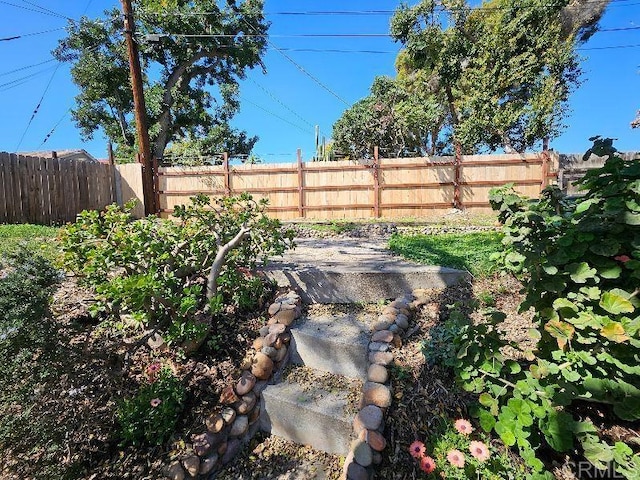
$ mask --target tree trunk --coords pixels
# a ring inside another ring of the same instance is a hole
[[[586,41],[592,34],[596,32],[595,26],[602,16],[610,0],[573,0],[560,12],[560,18],[562,25],[562,31],[565,38],[568,38],[579,32],[580,41]]]

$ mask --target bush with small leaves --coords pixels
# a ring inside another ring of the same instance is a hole
[[[100,300],[94,307],[94,313],[101,311],[116,318],[121,314],[130,314],[150,329],[162,332],[167,340],[175,342],[202,340],[211,328],[211,316],[223,310],[226,304],[242,308],[251,308],[264,292],[263,281],[251,273],[259,261],[265,261],[271,255],[280,254],[292,246],[293,232],[281,230],[279,221],[265,215],[266,200],[256,201],[248,194],[219,199],[214,206],[208,196],[201,195],[191,198],[191,205],[175,207],[174,220],[162,219],[152,216],[136,220],[131,215],[131,203],[123,208],[113,205],[102,212],[86,211],[80,214],[76,223],[67,227],[61,234],[65,265],[94,287]]]

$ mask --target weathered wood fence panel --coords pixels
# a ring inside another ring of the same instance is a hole
[[[531,197],[537,197],[542,189],[557,176],[557,157],[541,154],[462,156],[459,166],[452,157],[377,159],[359,162],[348,161],[303,163],[281,164],[229,166],[226,160],[222,166],[198,167],[159,167],[157,178],[157,187],[161,214],[168,217],[176,205],[188,203],[188,198],[200,192],[214,198],[227,194],[251,193],[256,198],[269,198],[268,210],[273,216],[284,219],[392,218],[412,217],[449,210],[454,206],[458,191],[462,209],[489,210],[488,191],[495,186],[512,183],[518,191]]]
[[[113,167],[106,164],[69,159],[28,157],[1,152],[0,157],[0,223],[31,223],[51,225],[74,221],[78,213],[85,209],[101,209],[116,200],[113,172]]]

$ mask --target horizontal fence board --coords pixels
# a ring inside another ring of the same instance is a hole
[[[265,198],[269,200],[268,211],[270,215],[287,220],[303,217],[309,219],[370,218],[376,215],[391,218],[407,217],[436,212],[445,212],[453,208],[458,188],[462,207],[483,210],[489,208],[488,193],[491,188],[513,182],[517,191],[536,198],[545,184],[557,175],[557,157],[553,155],[546,166],[542,154],[506,155],[465,155],[458,167],[453,157],[440,157],[327,162],[289,164],[194,167],[160,167],[157,183],[163,216],[170,215],[176,205],[187,204],[190,196],[203,193],[214,199],[227,193],[233,194],[250,193],[257,199]]]

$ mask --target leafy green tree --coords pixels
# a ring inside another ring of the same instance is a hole
[[[342,117],[334,124],[333,131],[334,146],[337,150],[354,158],[366,158],[372,155],[374,146],[379,146],[383,149],[382,154],[386,156],[401,157],[440,153],[441,146],[438,142],[438,137],[445,113],[440,102],[431,94],[425,94],[407,87],[402,80],[381,76],[375,79],[369,96],[359,101],[343,113]]]
[[[419,148],[430,154],[449,152],[453,143],[459,143],[465,154],[502,149],[508,152],[520,152],[533,147],[544,139],[557,137],[562,130],[571,91],[579,85],[580,70],[575,47],[594,32],[608,0],[577,0],[568,5],[568,0],[491,0],[474,9],[464,0],[422,0],[412,7],[401,5],[391,20],[391,34],[405,46],[396,60],[397,83],[419,106],[415,107],[402,95],[382,97],[373,93],[349,109],[337,123],[334,133],[341,143],[341,148],[366,151],[373,142],[386,150],[401,151],[403,146],[396,133],[409,126],[410,135],[399,135],[402,140],[410,137],[409,150]],[[422,109],[435,114],[424,116]],[[385,132],[376,134],[377,129]]]
[[[145,87],[145,96],[153,156],[160,158],[171,142],[198,143],[204,153],[226,150],[232,153],[248,153],[258,139],[230,128],[228,122],[238,110],[238,81],[244,77],[247,69],[262,66],[261,57],[265,50],[268,22],[264,20],[262,0],[229,0],[225,2],[213,0],[136,0],[134,4],[136,24],[136,37],[139,47]],[[121,11],[115,8],[105,12],[102,19],[83,18],[78,22],[71,22],[68,27],[68,36],[61,41],[53,53],[58,60],[72,62],[71,76],[80,89],[72,115],[84,137],[90,139],[99,129],[115,144],[119,155],[130,153],[135,147],[135,130],[133,122],[133,100],[130,86],[128,60],[123,35],[123,19]]]

